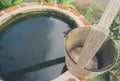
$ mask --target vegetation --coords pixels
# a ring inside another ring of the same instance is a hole
[[[120,45],[119,41],[120,39],[120,12],[115,19],[111,27],[111,33],[110,33],[112,37],[113,35],[113,38],[117,41],[118,41],[117,45],[118,43]],[[120,53],[120,52],[119,51],[119,53]]]
[[[74,6],[74,2],[77,0],[32,0],[32,1],[45,2],[49,2],[54,3],[61,4],[68,7],[75,9],[77,8]]]
[[[105,72],[104,74],[100,75],[97,77],[92,78],[88,81],[109,81]]]
[[[48,2],[55,3],[55,2],[59,4],[61,4],[74,9],[78,11],[84,15],[90,22],[92,24],[97,24],[98,23],[100,18],[103,13],[104,10],[97,4],[93,4],[93,5],[89,3],[84,3],[86,4],[81,5],[79,1],[73,0],[31,0],[33,1],[37,1]],[[120,14],[118,15],[117,16],[114,21],[112,25],[111,26],[111,30],[110,34],[112,37],[114,39],[118,41],[120,40]]]
[[[80,4],[78,1],[76,2],[75,2],[76,0],[30,0],[33,1],[37,1],[48,2],[61,4],[69,7],[79,11],[80,12],[92,23],[90,24],[96,24],[98,23],[100,18],[103,13],[104,10],[99,7],[100,6],[96,4],[92,5],[89,3],[88,3],[81,5]],[[118,49],[120,55],[120,14],[118,14],[116,18],[114,20],[111,26],[110,30],[111,30],[110,34],[113,39],[114,39]],[[0,10],[7,8],[11,6],[17,5],[23,3],[23,0],[0,0]],[[120,56],[116,65],[113,69],[114,70],[118,71],[119,73],[120,71]],[[98,79],[99,78],[93,78],[93,80],[91,81],[99,81]],[[100,81],[104,81],[105,80],[100,80]]]
[[[77,10],[81,13],[89,20],[91,24],[97,24],[100,18],[103,13],[104,10],[100,8],[102,7],[98,6],[100,5],[87,3],[81,5],[79,1],[75,3]]]
[[[114,40],[118,49],[119,56],[118,61],[115,66],[111,71],[108,71],[111,73],[111,77],[112,75],[116,77],[115,78],[119,81],[120,81],[120,13],[119,13],[114,20],[110,28],[111,32],[110,33],[111,36]],[[92,4],[87,3],[83,5],[80,5],[78,1],[76,4],[76,6],[77,10],[83,14],[91,23],[92,24],[97,24],[99,22],[100,18],[102,15],[104,10],[103,9],[99,7],[100,6],[96,4],[90,5]],[[97,76],[99,77],[95,77],[89,81],[108,81],[102,78],[104,77],[101,76]],[[114,75],[113,73],[114,71]]]
[[[92,24],[97,24],[100,19],[100,18],[102,15],[104,10],[98,5],[96,4],[91,5],[90,3],[86,3],[82,5],[81,6],[79,2],[75,2],[77,3],[75,4],[78,11],[82,13],[91,23]],[[111,30],[110,35],[111,35],[113,39],[118,40],[120,40],[120,15],[119,13],[115,19],[114,19],[113,23],[110,28]]]
[[[21,4],[23,1],[24,0],[0,0],[0,8],[1,10],[15,5]]]

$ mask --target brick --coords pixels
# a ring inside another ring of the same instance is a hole
[[[79,78],[80,81],[88,81],[90,80]]]
[[[57,7],[65,10],[68,10],[68,7],[61,5],[58,4]]]
[[[54,6],[54,4],[53,3],[43,2],[43,5],[50,6]]]
[[[26,7],[26,4],[22,4],[22,5],[19,6],[21,7]]]
[[[5,14],[1,12],[0,11],[0,16],[3,16]]]
[[[86,25],[90,25],[90,22],[85,18],[83,17],[79,19]]]
[[[42,3],[38,2],[31,2],[27,4],[31,5],[40,5]]]
[[[70,9],[70,12],[77,16],[78,16],[82,15],[78,12],[72,9]]]
[[[75,81],[75,79],[71,78],[70,78],[66,81]]]
[[[4,10],[7,14],[8,13],[15,10],[19,8],[20,7],[14,6],[9,8],[8,8]]]

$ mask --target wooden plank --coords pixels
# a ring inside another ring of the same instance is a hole
[[[119,12],[120,6],[120,0],[111,0],[108,5],[104,13],[99,22],[97,26],[99,27],[96,27],[102,31],[106,31],[104,32],[107,33],[109,32],[105,32],[109,30],[110,26],[112,23],[112,22],[117,14],[118,10]]]
[[[120,0],[111,0],[106,9],[105,12],[101,18],[99,24],[95,26],[97,27],[92,27],[90,32],[85,41],[85,43],[82,50],[81,55],[80,53],[78,64],[77,64],[79,68],[84,69],[84,68],[86,65],[93,57],[100,48],[107,38],[108,37],[110,25],[111,25],[113,20],[117,14],[118,11],[120,7]]]
[[[67,71],[55,79],[53,80],[50,81],[81,81],[73,75],[68,71]]]
[[[87,64],[87,63],[91,62],[90,61],[100,48],[106,39],[107,39],[108,35],[103,32],[100,31],[94,28],[91,28],[90,32],[87,37],[85,41],[84,45],[80,54],[79,55],[79,59],[77,63],[77,64],[79,68],[79,69],[83,70]]]
[[[86,38],[84,45],[80,54],[79,55],[77,62],[76,68],[73,68],[78,70],[81,71],[80,75],[81,73],[82,75],[82,71],[86,76],[87,72],[87,70],[85,74],[85,68],[86,64],[90,62],[90,61],[94,56],[96,53],[101,47],[106,40],[107,40],[109,32],[110,25],[111,25],[113,20],[117,14],[118,11],[120,7],[120,0],[111,0],[106,9],[105,12],[101,18],[100,23],[99,21],[98,25],[95,26],[97,27],[91,27],[91,29],[87,37]],[[73,75],[68,71],[66,72],[65,73],[61,75],[57,78],[51,81],[67,81],[71,78],[75,79],[77,80],[70,80],[73,81],[80,81],[79,79],[75,78],[75,76]],[[78,74],[80,73],[77,73],[74,75]]]

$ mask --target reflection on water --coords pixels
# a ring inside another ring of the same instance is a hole
[[[42,63],[42,62],[58,58],[63,57],[64,57],[64,45],[65,33],[66,35],[69,29],[70,31],[70,27],[65,23],[61,21],[56,19],[52,19],[52,20],[49,18],[43,17],[41,18],[35,18],[27,20],[20,22],[16,25],[15,26],[13,24],[9,25],[10,26],[14,26],[9,32],[7,32],[1,40],[0,43],[0,64],[3,65],[4,70],[3,73],[5,73],[17,71],[25,68],[30,66],[34,66],[36,64]],[[61,72],[64,65],[64,63],[61,64],[55,65],[48,68],[47,68],[40,70],[37,69],[36,71],[29,73],[24,76],[23,76],[20,78],[25,80],[19,80],[21,81],[49,81],[54,78],[58,76]],[[17,81],[16,79],[15,81]]]

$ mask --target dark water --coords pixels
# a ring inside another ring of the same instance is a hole
[[[65,32],[67,32],[70,28],[67,24],[57,19],[53,19],[44,17],[40,18],[33,18],[28,20],[24,20],[20,22],[18,21],[19,22],[15,21],[19,24],[15,25],[13,23],[9,25],[11,28],[3,37],[0,41],[0,64],[1,68],[0,73],[3,74],[16,71],[29,67],[27,70],[31,69],[30,66],[33,66],[40,63],[58,58],[64,57],[64,46]],[[37,70],[32,71],[34,72],[29,72],[22,77],[21,80],[14,80],[17,81],[49,81],[56,77],[60,75],[64,65],[64,63],[62,63],[60,64],[54,65],[41,70],[37,68]],[[12,80],[8,79],[10,80],[8,81],[14,81]],[[13,77],[15,77],[14,75]]]

